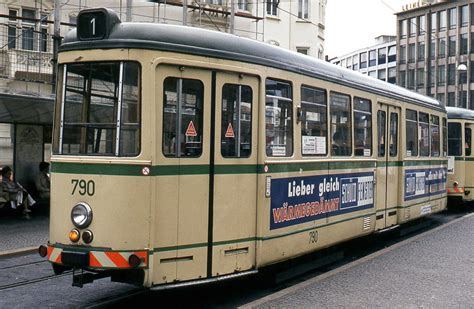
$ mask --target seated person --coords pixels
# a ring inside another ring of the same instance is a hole
[[[2,179],[1,185],[4,192],[8,193],[7,200],[10,201],[11,207],[16,210],[19,207],[23,208],[23,214],[27,214],[31,212],[30,208],[35,202],[34,200],[22,186],[18,183],[13,181],[13,170],[8,166],[4,166],[1,171]]]
[[[40,162],[39,167],[40,172],[37,177],[35,181],[36,188],[39,194],[39,197],[44,200],[49,200],[50,198],[50,188],[49,163],[45,162]]]

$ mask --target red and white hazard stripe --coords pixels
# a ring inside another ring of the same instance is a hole
[[[123,269],[132,268],[128,261],[130,256],[133,254],[137,256],[141,259],[141,264],[137,267],[143,268],[148,266],[148,251],[129,251],[125,252],[121,251],[89,251],[89,268],[112,268]],[[53,263],[62,264],[61,256],[64,249],[52,246],[48,246],[48,260]]]
[[[453,187],[451,188],[447,188],[447,193],[464,193],[464,187]]]

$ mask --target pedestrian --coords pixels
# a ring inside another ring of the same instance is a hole
[[[4,192],[8,192],[8,199],[13,209],[23,208],[22,213],[26,216],[31,213],[30,206],[34,205],[35,201],[25,189],[17,182],[13,181],[13,173],[12,169],[8,166],[4,166],[1,171],[2,179],[1,185]]]
[[[36,188],[38,192],[40,199],[49,201],[50,199],[50,179],[49,168],[50,164],[46,162],[41,162],[39,165],[39,169],[40,173],[37,176],[35,182]]]

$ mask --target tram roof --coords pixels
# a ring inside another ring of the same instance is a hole
[[[446,110],[448,114],[448,119],[465,119],[474,120],[474,111],[469,109],[454,107],[448,107],[447,105]]]
[[[63,52],[76,50],[126,48],[147,49],[176,52],[246,62],[280,69],[298,73],[377,94],[401,100],[407,102],[444,110],[443,106],[435,99],[410,91],[406,89],[321,60],[254,40],[240,37],[231,34],[191,27],[163,24],[141,23],[119,23],[114,25],[106,39],[98,40],[78,40],[76,30],[70,31],[65,38],[59,50]]]

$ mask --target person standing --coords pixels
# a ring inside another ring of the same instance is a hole
[[[50,196],[50,179],[49,168],[50,164],[46,162],[42,162],[39,164],[39,168],[40,172],[36,178],[35,182],[36,188],[39,194],[39,197],[43,200],[48,200],[49,202]]]

